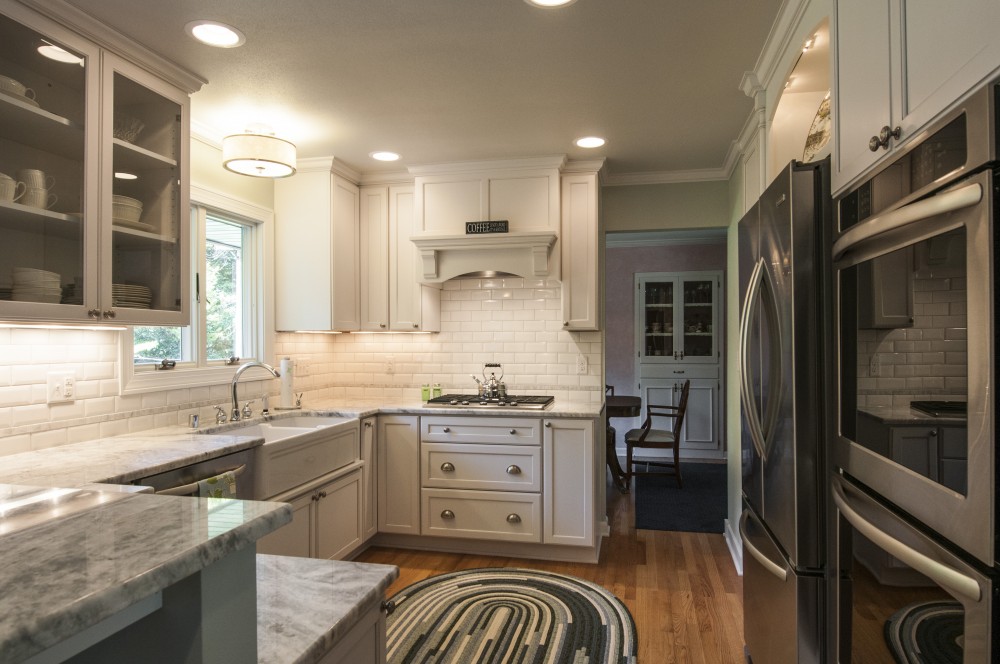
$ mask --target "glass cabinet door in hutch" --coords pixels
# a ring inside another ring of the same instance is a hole
[[[0,239],[0,319],[88,320],[88,307],[96,307],[97,199],[87,193],[95,191],[98,153],[95,133],[87,129],[99,110],[99,51],[71,33],[16,5],[0,13]]]
[[[719,361],[718,342],[718,297],[721,275],[717,273],[692,272],[688,273],[640,273],[636,275],[636,304],[637,354],[642,362],[679,363],[715,363]]]
[[[105,53],[105,96],[105,108],[113,108],[102,119],[106,143],[102,197],[104,217],[112,223],[106,224],[101,246],[110,247],[110,263],[102,265],[102,301],[112,306],[101,314],[119,322],[182,325],[188,322],[188,251],[190,215],[186,189],[180,185],[185,179],[188,143],[187,95],[154,79],[136,66]]]

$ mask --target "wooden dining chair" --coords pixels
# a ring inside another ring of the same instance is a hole
[[[682,386],[680,399],[677,406],[647,404],[647,417],[641,427],[627,432],[625,438],[627,451],[626,484],[631,487],[632,478],[634,474],[659,474],[676,475],[679,487],[683,487],[679,460],[679,442],[688,400],[690,380],[686,380]],[[643,461],[648,466],[664,467],[672,470],[656,472],[647,470],[639,473],[634,471],[633,453],[635,448],[656,449],[673,449],[673,461]],[[673,420],[672,427],[668,429],[653,428],[653,418],[669,418]]]

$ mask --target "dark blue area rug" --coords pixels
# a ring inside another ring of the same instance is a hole
[[[663,475],[635,475],[634,479],[637,529],[717,533],[723,533],[727,504],[727,465],[723,463],[687,463],[681,462],[681,471],[684,487],[679,489],[676,477]]]

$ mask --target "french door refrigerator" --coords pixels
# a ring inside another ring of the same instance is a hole
[[[807,164],[792,162],[775,179],[738,225],[739,270],[741,294],[740,331],[741,456],[744,510],[739,525],[743,545],[744,587],[744,629],[747,653],[753,664],[822,662],[825,645],[825,596],[827,584],[825,494],[827,459],[825,401],[833,395],[827,387],[832,328],[829,255],[830,222],[829,161]]]

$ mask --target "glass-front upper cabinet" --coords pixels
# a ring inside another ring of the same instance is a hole
[[[26,13],[17,20],[0,14],[0,238],[0,318],[86,319],[85,295],[90,288],[90,302],[96,301],[96,286],[89,278],[96,274],[96,197],[87,196],[96,181],[97,145],[87,126],[98,110],[99,51],[76,36]]]
[[[104,217],[111,220],[102,239],[103,246],[110,246],[110,265],[104,265],[102,301],[110,304],[101,315],[125,323],[186,324],[189,298],[181,297],[188,289],[188,243],[189,207],[186,190],[181,186],[187,161],[187,95],[150,77],[138,68],[116,57],[105,55],[105,80],[113,83],[105,89],[105,107],[114,109],[103,117],[103,135],[110,139],[104,163],[103,195]]]
[[[0,238],[0,319],[83,323],[104,322],[156,325],[185,325],[190,321],[189,254],[188,156],[190,88],[183,88],[103,48],[24,6],[9,2],[0,7]],[[179,69],[161,59],[156,70],[175,74]],[[198,84],[194,76],[182,73],[183,85]]]
[[[721,276],[718,272],[685,273],[637,273],[636,278],[636,332],[638,356],[642,362],[716,363],[719,359],[718,338],[718,298]]]

